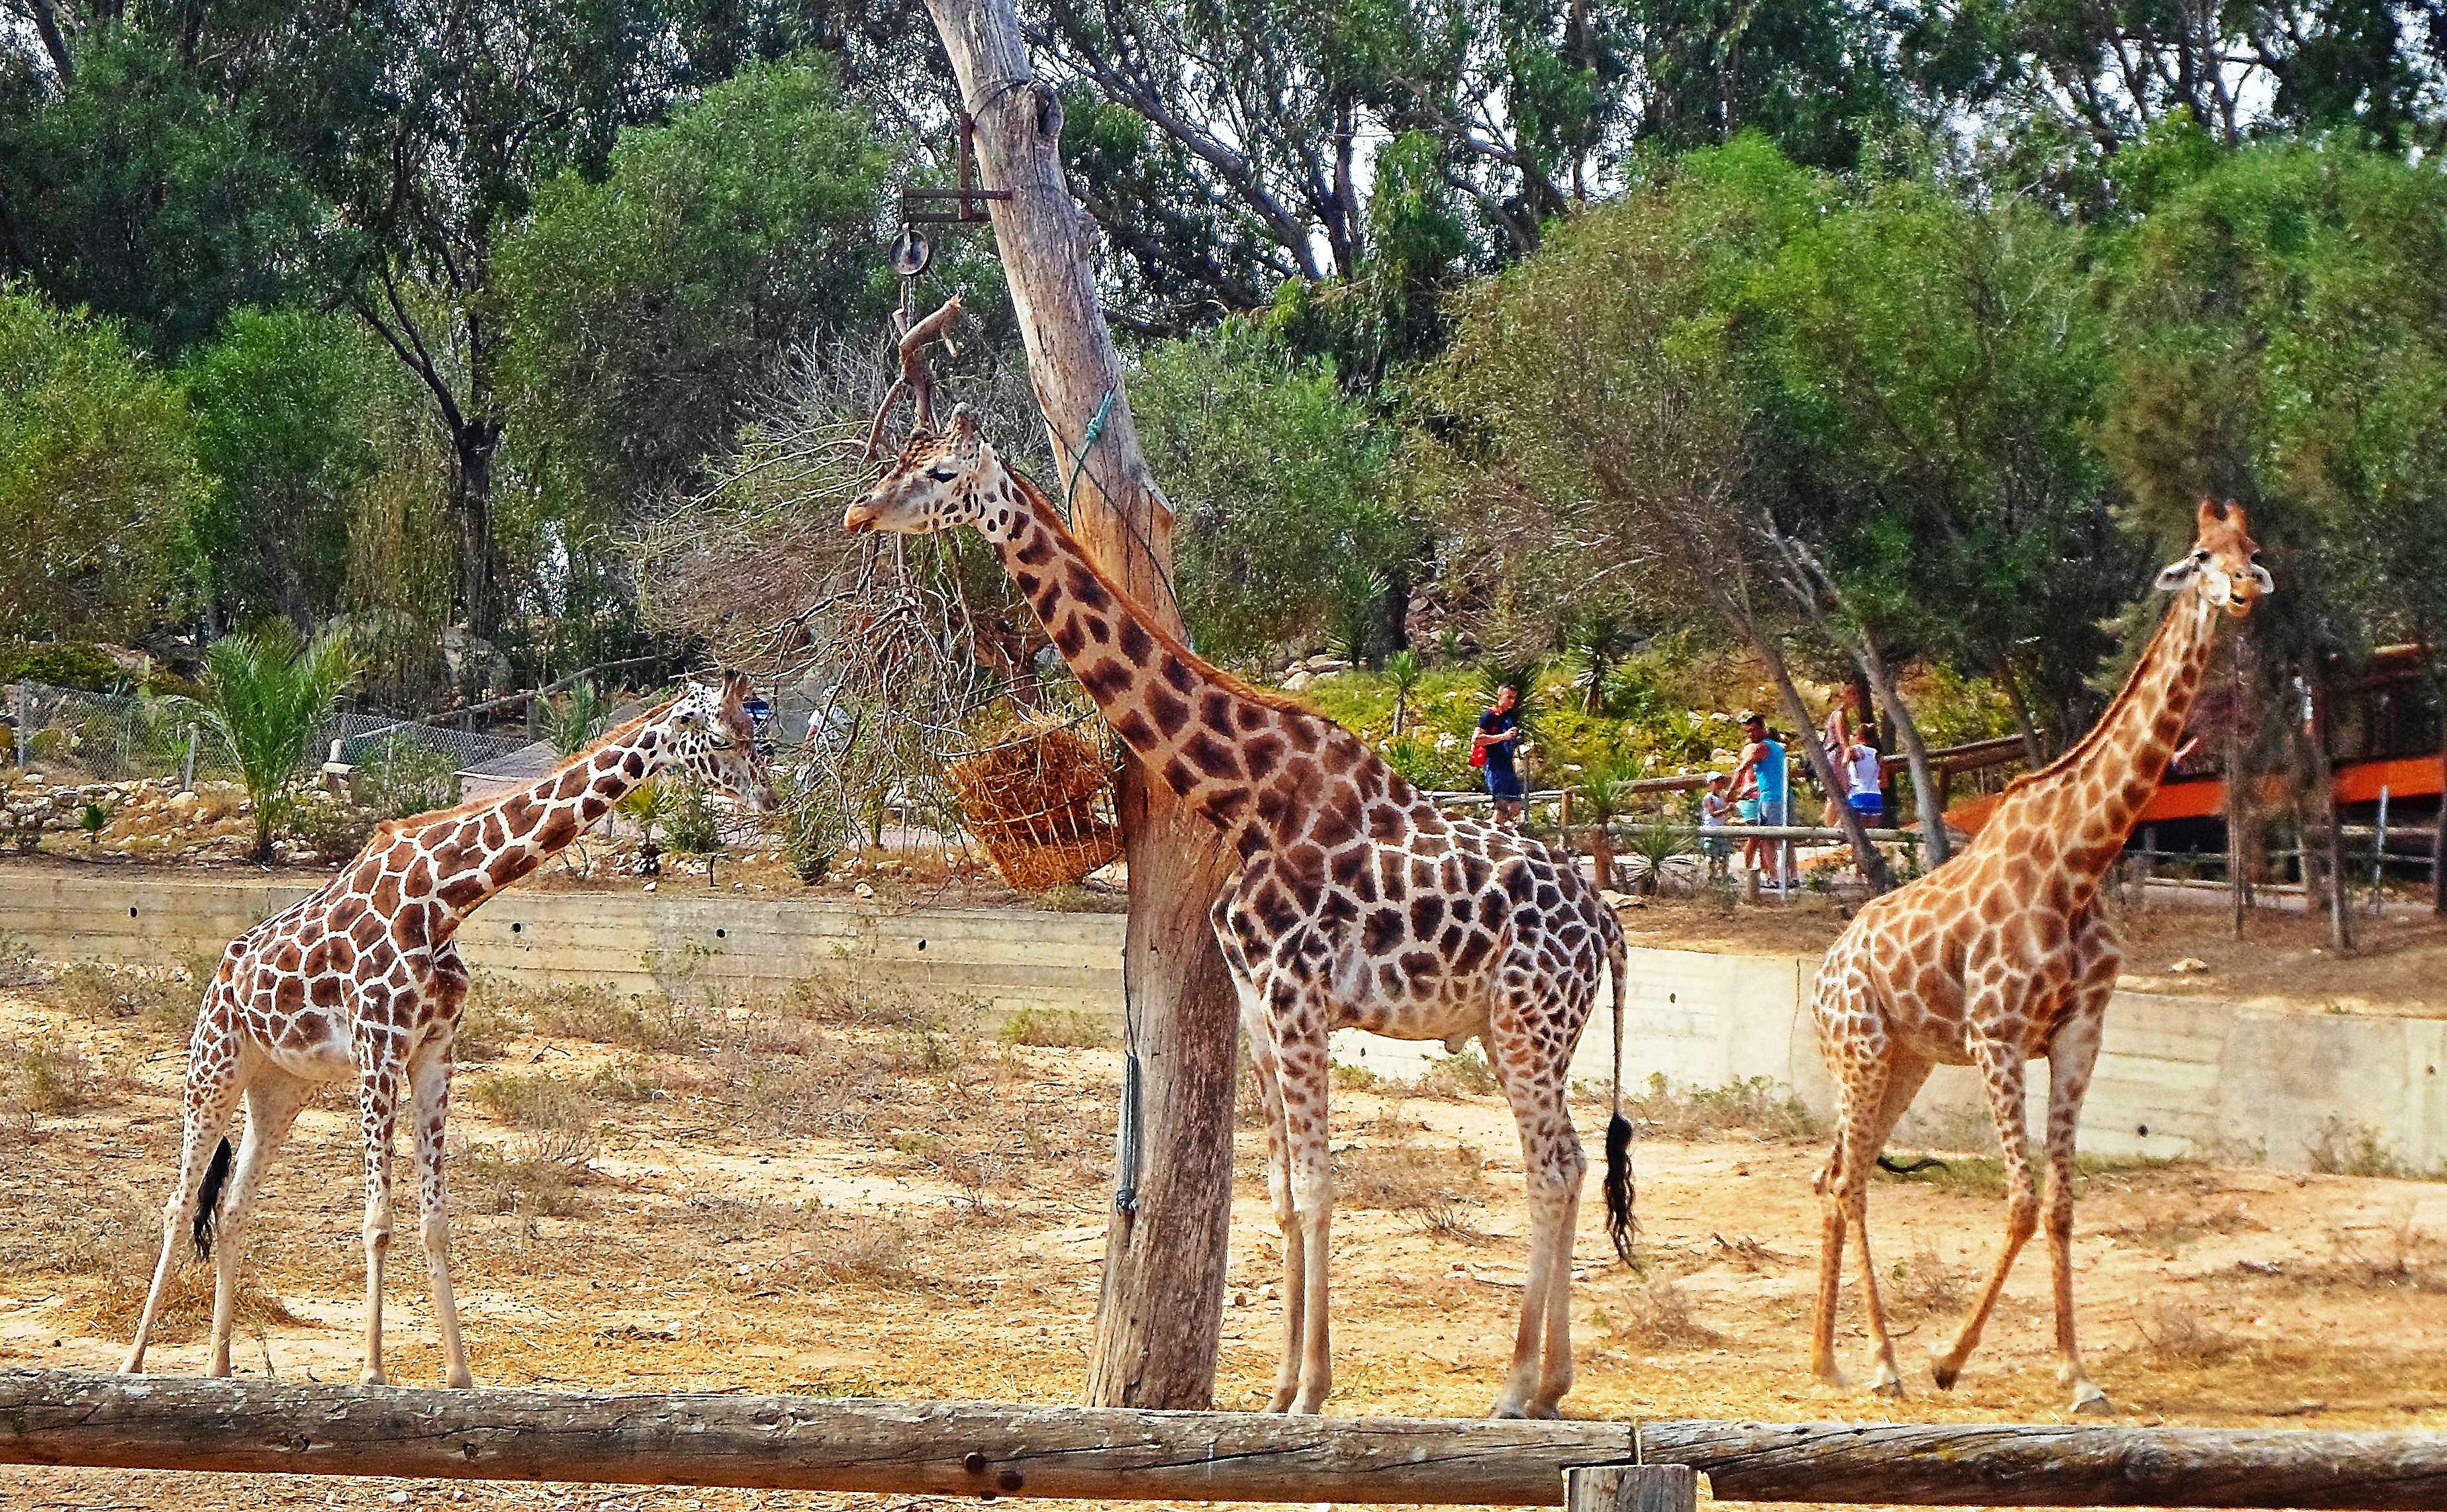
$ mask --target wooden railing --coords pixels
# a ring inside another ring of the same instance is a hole
[[[247,1379],[196,1380],[20,1370],[0,1374],[0,1463],[173,1470],[774,1488],[945,1496],[1551,1505],[1564,1503],[1566,1473],[1617,1468],[1574,1489],[1573,1505],[1688,1503],[1689,1481],[1641,1487],[1621,1465],[1682,1465],[1707,1477],[1717,1500],[1911,1504],[2447,1508],[2447,1436],[2417,1433],[2001,1425],[1541,1422],[1348,1418],[716,1394],[560,1394],[527,1390],[436,1391]]]

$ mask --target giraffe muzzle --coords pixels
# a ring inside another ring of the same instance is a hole
[[[877,522],[871,499],[862,495],[848,506],[843,519],[843,527],[847,534],[858,535],[870,532],[876,528]]]

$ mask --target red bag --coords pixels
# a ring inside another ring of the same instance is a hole
[[[1484,768],[1487,763],[1487,746],[1474,737],[1469,758],[1469,765],[1474,768]]]

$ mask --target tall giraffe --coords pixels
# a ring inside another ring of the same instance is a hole
[[[743,702],[750,690],[744,675],[730,671],[718,682],[693,682],[678,696],[618,728],[521,792],[383,824],[357,859],[323,888],[232,941],[205,992],[189,1046],[180,1177],[163,1208],[161,1255],[123,1370],[139,1372],[185,1234],[217,1269],[209,1374],[228,1375],[234,1307],[244,1230],[265,1169],[316,1084],[356,1079],[365,1158],[367,1288],[364,1382],[380,1385],[383,1271],[390,1232],[390,1161],[403,1082],[412,1087],[416,1162],[422,1189],[422,1232],[451,1388],[470,1386],[448,1273],[443,1138],[454,1036],[470,978],[455,949],[454,933],[480,905],[574,841],[654,772],[675,765],[730,789],[762,812],[774,799]],[[249,1110],[234,1182],[228,1129],[241,1093]]]
[[[2059,1375],[2077,1412],[2110,1411],[2105,1394],[2086,1376],[2076,1343],[2071,1251],[2076,1128],[2122,954],[2096,901],[2101,882],[2165,773],[2214,647],[2220,615],[2242,619],[2273,587],[2238,505],[2203,501],[2193,550],[2159,573],[2156,586],[2178,595],[2120,692],[2091,731],[2052,765],[2013,784],[1980,834],[1946,865],[1866,905],[1830,950],[1813,981],[1813,1012],[1839,1105],[1833,1148],[1813,1183],[1823,1197],[1822,1247],[1811,1357],[1814,1375],[1842,1385],[1833,1351],[1834,1318],[1847,1229],[1859,1229],[1862,1285],[1878,1362],[1874,1391],[1900,1397],[1904,1388],[1880,1300],[1866,1233],[1867,1177],[1887,1138],[1936,1063],[1978,1068],[2002,1148],[2008,1194],[2005,1239],[1991,1275],[1955,1341],[1933,1359],[1936,1385],[1950,1389],[1977,1342],[2018,1254],[2040,1221],[2040,1204],[2028,1155],[2024,1103],[2026,1061],[2043,1055],[2050,1063],[2046,1228],[2052,1264]]]
[[[1244,860],[1209,915],[1239,999],[1268,1125],[1270,1196],[1282,1238],[1287,1335],[1270,1410],[1319,1411],[1331,1387],[1326,1285],[1332,1187],[1327,1114],[1327,1035],[1345,1026],[1409,1040],[1483,1041],[1519,1125],[1532,1216],[1527,1278],[1510,1370],[1492,1415],[1551,1417],[1571,1382],[1568,1293],[1580,1190],[1586,1164],[1567,1105],[1566,1068],[1608,964],[1615,980],[1617,1111],[1608,1128],[1605,1193],[1611,1237],[1628,1255],[1630,1126],[1619,1111],[1624,941],[1618,922],[1577,871],[1508,829],[1441,814],[1352,732],[1285,698],[1256,690],[1196,656],[1089,560],[1049,501],[1026,477],[1004,467],[964,406],[939,436],[919,432],[882,481],[848,507],[845,529],[920,534],[971,525],[990,542],[1110,725],[1148,768],[1225,833]]]

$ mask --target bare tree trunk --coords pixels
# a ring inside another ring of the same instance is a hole
[[[2301,731],[2308,746],[2310,775],[2316,786],[2325,832],[2326,883],[2332,948],[2341,953],[2353,950],[2341,813],[2336,799],[2333,772],[2327,752],[2326,732],[2327,700],[2316,661],[2306,668],[2306,685],[2311,690],[2311,717]]]
[[[68,45],[58,24],[54,0],[31,0],[31,14],[39,36],[53,65],[64,91],[74,84],[74,64]]]
[[[1903,747],[1915,790],[1915,797],[1932,869],[1951,859],[1950,836],[1944,822],[1944,798],[1938,787],[1925,742],[1899,693],[1895,681],[1870,633],[1865,627],[1857,633],[1858,658],[1887,717],[1887,724]]]
[[[1237,1004],[1207,921],[1207,906],[1233,866],[1219,834],[1133,762],[1124,769],[1120,804],[1131,889],[1123,965],[1131,1043],[1140,1070],[1135,1143],[1141,1168],[1117,1174],[1135,1200],[1111,1222],[1086,1398],[1095,1405],[1196,1409],[1210,1405],[1219,1342],[1229,1215]],[[1094,416],[1106,418],[1077,482],[1074,530],[1089,554],[1163,623],[1183,627],[1171,585],[1171,513],[1147,471],[1123,383],[1124,371],[1096,295],[1094,222],[1071,198],[1057,149],[1063,114],[1055,89],[1034,80],[1013,0],[927,0],[977,127],[977,164],[985,182],[1013,196],[990,205],[996,241],[1055,456],[1068,473]]]
[[[2001,650],[1997,657],[1996,677],[2005,692],[2024,747],[2025,758],[2035,772],[2047,762],[2045,748],[2019,683],[2010,651]]]
[[[2247,763],[2247,747],[2244,736],[2248,709],[2248,642],[2239,634],[2234,640],[2233,674],[2235,702],[2229,722],[2226,764],[2226,793],[2232,937],[2244,938],[2248,913],[2252,904],[2252,880],[2246,863],[2258,835],[2257,805]]]

